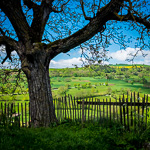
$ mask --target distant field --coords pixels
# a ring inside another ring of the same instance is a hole
[[[88,66],[84,68],[74,68],[54,69],[50,69],[50,77],[53,96],[55,98],[61,97],[67,94],[78,97],[90,97],[107,98],[111,97],[112,98],[116,98],[123,94],[134,92],[140,92],[140,94],[150,94],[150,66],[144,65],[134,65],[120,64],[115,65],[103,66]],[[3,76],[10,70],[5,70],[3,75],[2,73],[3,69],[1,72],[1,77],[0,88],[0,100],[15,101],[25,101],[29,100],[28,89],[26,78],[24,74],[21,74],[21,78],[18,82],[18,87],[16,84],[17,74],[13,73],[6,78]],[[7,82],[3,84],[1,83],[6,79]],[[13,94],[13,88],[17,88]],[[144,83],[146,80],[146,84]]]
[[[94,88],[93,94],[99,97],[103,95],[107,95],[109,89],[111,88],[112,91],[110,92],[114,92],[118,95],[123,93],[124,91],[125,95],[127,91],[134,92],[139,92],[143,94],[150,94],[150,89],[142,86],[144,85],[139,83],[134,83],[132,86],[131,84],[121,80],[108,80],[108,84],[108,86],[104,85],[99,85],[101,84],[105,84],[105,83],[107,80],[105,79],[100,79],[89,77],[79,77],[69,78],[72,80],[69,82],[65,82],[63,81],[67,78],[63,78],[59,77],[59,83],[58,80],[57,82],[58,78],[55,77],[51,78],[53,85],[52,83],[52,87],[55,94],[59,90],[55,90],[61,86],[66,86],[68,83],[70,86],[70,87],[66,94],[70,94],[74,96],[78,96],[78,94],[80,91],[85,92],[83,91],[92,92],[93,88]],[[90,88],[82,88],[82,85],[86,84],[91,83],[92,87]],[[74,84],[80,84],[80,88],[78,88],[78,86],[75,88]]]

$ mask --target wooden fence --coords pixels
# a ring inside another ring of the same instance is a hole
[[[150,114],[149,109],[150,106],[149,99],[148,95],[145,95],[141,98],[139,94],[131,93],[131,95],[124,95],[121,97],[115,100],[110,98],[108,99],[102,99],[102,100],[95,98],[87,98],[85,99],[77,98],[70,96],[71,95],[62,98],[54,99],[53,104],[54,102],[55,111],[58,121],[61,122],[66,119],[70,119],[75,121],[77,120],[82,122],[83,123],[92,120],[101,122],[103,120],[111,120],[119,122],[126,128],[128,129],[132,127],[136,128],[138,126],[143,126],[143,124],[146,126],[148,122],[148,114]],[[26,127],[30,126],[30,103],[17,103],[19,104],[13,103],[6,103],[2,102],[0,105],[0,114],[1,112],[0,123],[2,125],[14,125],[16,124],[20,126]]]

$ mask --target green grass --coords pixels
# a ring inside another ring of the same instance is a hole
[[[29,94],[21,94],[17,95],[17,94],[12,96],[7,94],[2,94],[4,95],[0,95],[0,99],[1,101],[4,100],[12,102],[15,101],[19,102],[22,101],[28,101],[29,99]]]
[[[108,81],[109,86],[100,86],[100,83],[105,83],[107,80],[105,78],[101,79],[100,80],[97,76],[96,78],[90,77],[51,77],[52,85],[52,87],[54,95],[59,95],[59,91],[57,89],[61,86],[66,86],[67,84],[71,85],[66,94],[69,94],[73,96],[78,96],[82,94],[83,92],[86,93],[90,93],[98,98],[102,99],[105,98],[109,98],[106,96],[108,93],[108,88],[111,88],[112,92],[118,97],[120,95],[122,95],[122,88],[125,92],[126,90],[125,95],[127,91],[131,91],[134,92],[134,91],[138,92],[138,91],[142,94],[150,94],[150,92],[149,88],[145,87],[143,87],[143,84],[138,83],[134,83],[133,85],[122,80],[118,80],[112,79],[114,80],[108,80]],[[18,94],[18,96],[17,93],[13,97],[7,94],[0,95],[0,100],[5,100],[10,101],[14,100],[21,101],[29,100],[29,98],[28,94]],[[87,83],[91,83],[92,87],[96,89],[94,90],[91,88],[82,89],[82,88],[79,89],[74,86],[75,82],[78,86],[79,83],[80,85],[81,86]],[[70,82],[66,82],[66,78],[70,79]],[[97,84],[96,88],[95,86],[95,83]],[[62,94],[61,96],[63,96]]]
[[[121,94],[120,92],[122,89],[126,91],[130,91],[129,90],[133,92],[136,91],[136,92],[140,91],[141,94],[150,94],[150,92],[149,88],[143,87],[143,84],[138,83],[134,83],[133,85],[122,80],[109,80],[108,82],[109,86],[100,86],[99,83],[104,83],[108,80],[104,79],[99,79],[91,77],[74,77],[73,80],[70,76],[71,82],[64,82],[65,78],[58,77],[61,82],[57,82],[57,78],[55,77],[53,77],[52,80],[53,84],[52,83],[52,88],[55,89],[55,88],[59,88],[59,86],[64,86],[69,83],[71,88],[67,91],[67,94],[71,94],[73,96],[78,96],[78,94],[82,89],[82,91],[86,91],[88,93],[92,93],[91,90],[92,88],[88,88],[84,89],[80,88],[80,89],[74,87],[75,82],[78,86],[79,83],[81,86],[86,83],[88,84],[90,82],[93,88],[94,87],[95,87],[95,83],[97,83],[97,85],[95,89],[94,95],[99,95],[98,98],[108,98],[106,97],[101,97],[102,95],[106,95],[108,90],[108,87],[110,87],[112,91],[115,91],[115,94],[119,95]],[[54,90],[54,93],[57,94],[57,90]],[[53,81],[55,81],[54,83]]]
[[[150,141],[150,136],[148,136],[150,133],[150,129],[144,130],[139,130],[138,132],[130,131],[130,132],[122,130],[122,126],[118,124],[114,123],[107,123],[107,127],[104,123],[101,126],[97,123],[88,123],[84,124],[84,128],[83,129],[82,124],[78,123],[68,122],[66,121],[65,123],[58,126],[47,128],[20,128],[22,129],[14,128],[0,128],[0,149],[7,150],[19,150],[23,149],[28,150],[84,150],[82,149],[89,150],[138,150],[142,149],[144,144]]]

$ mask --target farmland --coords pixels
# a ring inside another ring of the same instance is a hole
[[[135,91],[141,94],[150,94],[150,66],[144,66],[140,65],[136,66],[124,65],[112,65],[108,66],[89,66],[82,68],[76,68],[54,69],[50,69],[50,76],[53,98],[62,97],[69,94],[76,97],[90,97],[105,98],[110,97],[115,99],[116,98],[123,94],[130,93]],[[29,100],[28,87],[25,75],[22,72],[18,74],[12,70],[1,70],[1,77],[0,100],[13,101],[24,102]]]

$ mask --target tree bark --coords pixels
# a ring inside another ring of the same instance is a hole
[[[32,57],[32,53],[30,56],[26,55],[26,59],[25,57],[22,61],[22,69],[26,75],[27,77],[29,92],[30,102],[31,126],[37,127],[41,127],[43,126],[47,127],[52,123],[57,121],[54,108],[52,95],[51,90],[50,80],[49,73],[49,57],[47,57],[46,52],[41,49],[35,52],[34,50],[34,57]]]
[[[54,111],[53,100],[51,90],[49,75],[49,69],[48,69],[44,71],[43,70],[38,68],[34,68],[31,72],[31,75],[29,79],[28,77],[29,94],[30,98],[31,118],[31,122],[34,127],[47,126],[51,125],[49,124],[55,121],[56,121],[55,110]]]

